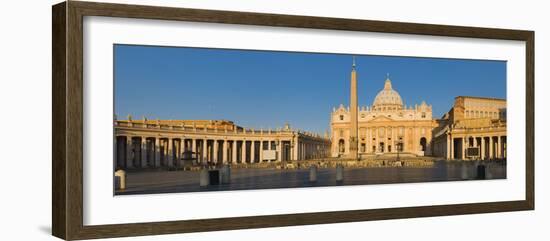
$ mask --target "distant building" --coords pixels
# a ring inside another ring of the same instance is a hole
[[[288,124],[283,128],[275,130],[260,130],[248,129],[235,125],[232,121],[220,120],[145,120],[133,120],[129,115],[127,120],[114,120],[115,143],[115,168],[175,167],[183,165],[182,160],[185,153],[192,153],[198,163],[210,163],[214,164],[229,163],[255,163],[273,161],[289,161],[320,158],[329,156],[330,142],[327,136],[323,137],[315,134],[292,129]]]
[[[432,106],[427,104],[423,101],[420,105],[406,106],[398,92],[393,89],[389,75],[385,81],[383,89],[376,95],[372,106],[356,107],[345,107],[341,104],[338,108],[334,108],[331,114],[331,140],[332,144],[331,151],[333,157],[346,157],[354,159],[361,156],[387,154],[394,154],[398,152],[405,152],[417,155],[432,155],[432,130],[437,124],[432,118]],[[354,63],[352,70],[350,104],[356,106],[357,96],[357,76]],[[354,152],[354,142],[357,142],[357,156]],[[357,123],[355,128],[353,122]]]
[[[490,159],[503,159],[507,157],[506,126],[506,99],[464,96],[457,96],[453,106],[438,122],[438,127],[433,130],[434,142],[434,154],[438,156],[446,157],[446,159],[479,159],[483,160]]]

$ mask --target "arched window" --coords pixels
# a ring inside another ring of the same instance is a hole
[[[344,120],[344,116],[342,115],[340,115],[339,118],[341,121]]]

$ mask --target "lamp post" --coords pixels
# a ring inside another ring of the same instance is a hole
[[[400,160],[399,154],[402,148],[402,136],[399,136],[398,139],[397,154],[397,161],[401,161]]]

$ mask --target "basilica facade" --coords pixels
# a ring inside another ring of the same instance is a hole
[[[331,133],[331,156],[357,159],[365,156],[385,154],[408,153],[421,156],[426,155],[432,155],[432,129],[438,125],[432,117],[432,106],[424,103],[406,106],[398,92],[393,87],[389,75],[383,83],[383,87],[377,94],[371,106],[357,106],[357,75],[354,64],[352,70],[351,78],[350,107],[346,107],[342,104],[337,108],[333,108],[330,125]]]
[[[355,159],[371,156],[402,154],[416,156],[432,156],[450,160],[483,160],[506,159],[507,152],[506,100],[497,98],[468,96],[456,96],[452,108],[439,119],[432,116],[432,106],[423,101],[419,104],[405,105],[399,93],[395,90],[389,77],[385,81],[383,87],[376,96],[371,106],[358,106],[357,82],[357,74],[354,63],[352,67],[350,83],[350,105],[345,107],[342,103],[338,108],[333,108],[330,116],[331,142],[331,156],[344,158]]]

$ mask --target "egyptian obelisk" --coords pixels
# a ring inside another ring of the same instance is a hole
[[[358,159],[358,115],[357,80],[357,75],[356,70],[355,57],[353,57],[353,61],[351,74],[350,87],[350,123],[351,129],[350,127],[349,142],[349,158],[354,159],[354,160]]]

